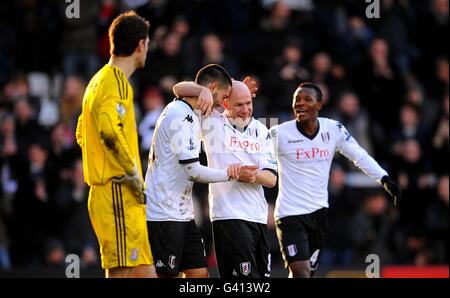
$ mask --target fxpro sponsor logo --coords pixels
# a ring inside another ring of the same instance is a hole
[[[327,159],[329,158],[330,154],[329,150],[325,148],[325,149],[320,148],[316,147],[311,147],[313,148],[298,148],[296,151],[296,159],[303,162],[313,161],[317,161]]]

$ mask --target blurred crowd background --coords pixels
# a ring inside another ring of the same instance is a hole
[[[366,18],[367,2],[360,0],[282,0],[102,0],[96,1],[80,0],[80,18],[66,18],[66,1],[9,0],[0,2],[0,240],[0,272],[29,269],[63,268],[66,254],[75,253],[80,256],[83,268],[100,268],[98,246],[87,215],[88,186],[84,184],[80,151],[75,141],[74,134],[84,91],[89,79],[109,59],[108,25],[121,12],[132,8],[151,22],[151,41],[146,67],[132,75],[144,172],[155,123],[164,106],[173,99],[171,88],[177,81],[193,79],[197,70],[207,63],[222,64],[236,80],[250,74],[259,82],[259,91],[254,103],[254,117],[259,118],[277,118],[279,123],[292,119],[291,105],[293,92],[301,82],[310,81],[319,84],[324,92],[326,105],[320,115],[340,120],[356,139],[391,175],[403,189],[404,202],[396,209],[378,185],[341,157],[336,158],[330,176],[330,202],[328,243],[319,267],[333,269],[363,266],[366,254],[377,253],[383,264],[405,264],[421,266],[448,263],[449,195],[448,157],[449,143],[449,79],[447,35],[448,23],[448,0],[381,0],[380,18]],[[215,266],[210,223],[208,217],[207,186],[196,184],[194,198],[197,212],[196,216],[206,243],[210,268]],[[272,217],[269,215],[269,221],[274,277],[284,275]],[[265,191],[272,215],[277,188]]]

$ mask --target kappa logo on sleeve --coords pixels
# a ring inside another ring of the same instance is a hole
[[[351,137],[351,135],[346,131],[344,131],[345,137],[345,141],[348,141]]]
[[[193,119],[191,115],[187,115],[184,119],[183,121],[188,121],[189,123],[193,123]]]

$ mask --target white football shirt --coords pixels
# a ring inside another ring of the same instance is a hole
[[[202,124],[203,139],[209,167],[220,169],[225,168],[230,164],[239,163],[243,165],[254,165],[258,166],[260,170],[264,169],[274,171],[277,169],[272,143],[267,127],[259,121],[253,118],[244,130],[235,127],[224,114],[213,113],[210,117],[204,120]],[[266,224],[268,215],[268,208],[262,185],[232,181],[230,182],[213,183],[209,184],[209,196],[210,216],[211,220],[239,219],[254,222]]]
[[[192,194],[193,182],[189,180],[181,165],[199,161],[201,127],[198,117],[194,112],[190,104],[180,99],[175,99],[164,109],[157,122],[149,155],[148,167],[145,179],[147,187],[145,192],[147,197],[146,210],[147,221],[191,221],[194,217]]]
[[[279,172],[279,190],[274,213],[276,219],[294,215],[308,214],[328,206],[328,184],[330,169],[335,152],[339,152],[350,160],[367,175],[380,183],[382,177],[388,174],[355,140],[341,123],[327,118],[318,118],[319,124],[319,129],[316,135],[310,138],[300,132],[296,120],[289,121],[271,128],[270,132],[275,149]]]

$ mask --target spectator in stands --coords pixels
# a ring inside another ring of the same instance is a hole
[[[141,120],[138,127],[138,132],[140,139],[140,147],[142,166],[143,170],[147,168],[147,164],[148,156],[153,137],[154,130],[158,119],[164,108],[164,99],[161,92],[159,88],[155,87],[149,87],[144,94],[142,101],[143,118]]]
[[[80,13],[83,17],[75,18],[69,18],[65,15],[67,7],[67,3],[61,2],[60,6],[62,25],[61,43],[62,47],[63,63],[64,76],[76,75],[81,77],[87,79],[94,75],[99,67],[99,60],[97,55],[98,33],[98,18],[100,7],[99,1],[80,1]]]
[[[342,123],[346,127],[349,132],[368,153],[372,155],[374,151],[371,139],[370,119],[366,110],[362,107],[361,107],[359,98],[353,91],[346,91],[339,96],[336,112],[330,117]]]
[[[64,254],[76,254],[80,256],[82,262],[82,266],[99,265],[99,257],[97,253],[98,250],[95,236],[90,223],[86,206],[89,192],[88,186],[84,182],[83,176],[82,161],[79,159],[74,161],[69,171],[69,178],[58,185],[54,203],[55,208],[53,216],[59,220],[54,222],[59,228],[55,234],[60,245],[54,245],[55,249],[63,248]]]
[[[365,260],[365,258],[369,252],[377,254],[383,262],[389,262],[389,252],[386,246],[386,241],[391,223],[389,219],[387,204],[385,195],[381,192],[374,192],[374,193],[366,197],[359,212],[357,212],[351,220],[349,235],[352,240],[353,246],[355,250],[355,260]]]
[[[74,76],[70,76],[65,79],[63,93],[60,100],[59,107],[60,111],[61,121],[67,124],[68,128],[72,131],[72,136],[74,136],[76,128],[78,117],[81,113],[81,109],[84,92],[86,87],[84,81],[79,77]]]
[[[388,43],[383,38],[377,38],[372,41],[369,52],[369,58],[359,71],[355,72],[354,80],[358,93],[364,101],[363,104],[367,107],[372,119],[382,125],[386,134],[395,126],[403,88],[403,83],[394,65],[390,60]],[[386,113],[386,107],[389,107],[389,113]]]
[[[238,65],[234,57],[230,55],[224,51],[224,45],[222,40],[218,35],[213,33],[209,33],[203,37],[202,42],[202,56],[199,65],[196,66],[195,69],[201,68],[202,66],[210,64],[218,64],[224,67],[229,73],[233,78],[239,79],[241,75]]]
[[[305,81],[309,79],[309,74],[302,61],[303,55],[302,49],[299,41],[293,39],[288,41],[282,50],[281,55],[275,59],[272,68],[267,73],[263,80],[268,84],[262,86],[267,93],[268,97],[272,99],[268,101],[268,105],[267,109],[270,113],[272,115],[280,118],[280,121],[284,121],[291,118],[290,108],[292,104],[292,94],[298,86],[300,82]]]
[[[17,144],[18,144],[18,152],[20,160],[26,160],[28,155],[28,150],[32,141],[41,138],[45,138],[46,134],[44,129],[38,124],[35,117],[31,106],[27,99],[22,98],[16,101],[14,108],[15,115],[16,121],[15,127]]]
[[[400,153],[402,144],[405,140],[410,139],[416,139],[423,147],[427,142],[427,138],[426,131],[421,122],[420,111],[416,105],[408,103],[404,103],[400,109],[400,115],[399,124],[398,128],[393,131],[391,137],[391,142],[393,151],[396,155]]]
[[[177,82],[182,80],[185,75],[185,71],[183,58],[181,54],[181,41],[178,35],[169,32],[164,37],[160,46],[156,49],[149,51],[150,60],[153,61],[151,67],[143,69],[141,79],[141,89],[145,90],[146,87],[150,85],[160,87],[163,93],[165,100],[165,104],[172,100],[172,88]]]
[[[441,115],[436,128],[434,131],[434,134],[432,138],[432,158],[434,162],[434,166],[435,170],[439,173],[445,173],[448,169],[448,165],[443,161],[447,160],[448,156],[449,148],[449,97],[448,92],[444,97],[442,104],[442,110]]]
[[[22,162],[18,177],[18,188],[14,202],[14,212],[12,222],[10,226],[13,243],[11,251],[16,263],[23,266],[39,266],[43,264],[44,250],[47,237],[49,236],[51,216],[51,204],[50,189],[48,188],[49,182],[53,177],[50,176],[47,160],[48,156],[48,146],[44,140],[37,140],[30,143],[27,157],[21,160]]]
[[[332,166],[330,177],[329,196],[330,206],[328,216],[328,223],[329,231],[325,248],[322,254],[320,266],[328,267],[332,268],[336,266],[346,267],[351,265],[353,261],[353,257],[354,253],[353,244],[350,237],[351,219],[360,208],[361,202],[360,193],[355,191],[346,185],[346,174],[340,165],[337,163]]]
[[[448,244],[449,218],[449,176],[447,174],[440,177],[436,188],[437,199],[432,202],[426,211],[425,218],[425,225],[428,244],[434,253],[433,254],[433,263],[448,263],[449,260],[448,255],[449,242]]]

